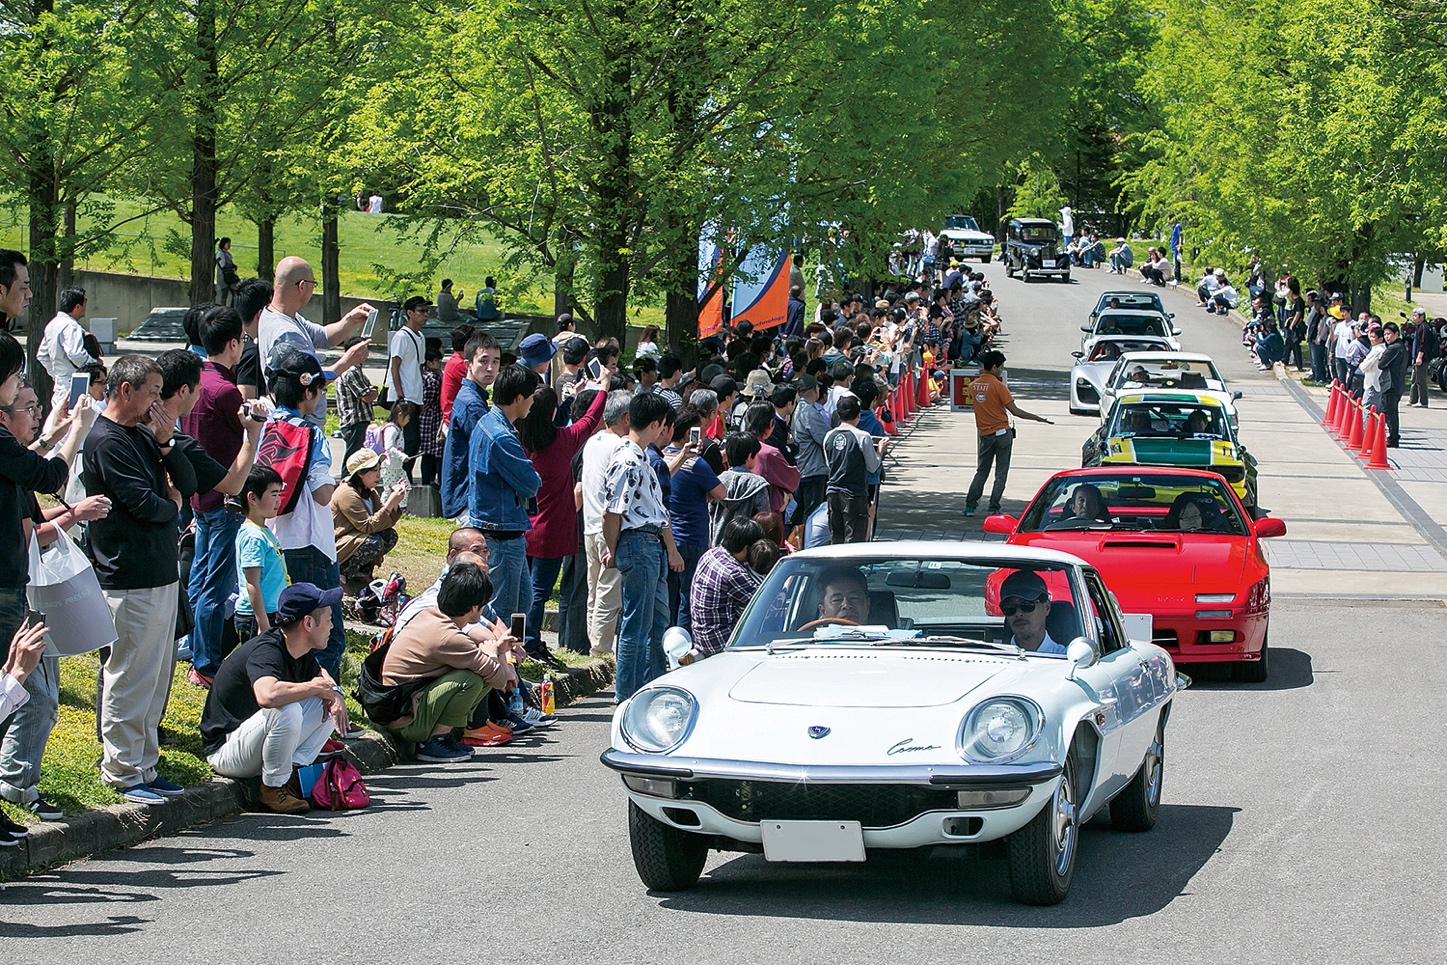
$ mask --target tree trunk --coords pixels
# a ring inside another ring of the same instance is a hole
[[[338,223],[339,211],[336,197],[324,197],[322,204],[322,243],[321,250],[322,292],[322,312],[325,325],[341,318]]]
[[[620,4],[610,7],[608,14],[615,36],[605,43],[604,61],[608,79],[607,93],[594,115],[593,121],[599,143],[604,146],[603,169],[598,175],[598,205],[596,234],[598,243],[598,275],[595,283],[594,314],[600,336],[615,338],[626,347],[626,321],[631,269],[630,241],[628,227],[636,206],[645,202],[634,196],[631,169],[631,130],[627,113],[631,84],[631,73],[625,26],[625,8]]]
[[[41,136],[31,157],[29,192],[29,277],[32,294],[27,331],[27,346],[28,368],[32,384],[43,406],[48,403],[51,393],[51,380],[47,371],[36,362],[36,354],[46,325],[56,312],[57,300],[57,262],[55,244],[57,228],[61,217],[55,168]]]
[[[273,276],[275,269],[275,258],[274,254],[276,217],[265,216],[258,223],[257,277],[270,280]]]
[[[1411,279],[1412,277],[1411,288],[1420,289],[1422,285],[1422,280],[1426,263],[1426,259],[1424,255],[1418,254],[1415,259],[1413,265]]]
[[[56,287],[57,293],[76,284],[74,265],[74,249],[76,233],[77,203],[73,199],[66,202],[64,209],[63,257],[59,261]]]
[[[668,267],[665,309],[665,322],[668,351],[672,354],[680,356],[686,346],[697,342],[698,307],[697,300],[698,276],[698,260],[696,246],[685,246],[681,244],[675,247],[675,255]]]
[[[217,47],[217,20],[214,0],[199,0],[196,10],[196,57],[200,72],[200,82],[197,89],[192,145],[192,166],[190,299],[193,305],[215,299],[215,260],[217,195],[216,182],[217,173],[216,139],[217,117],[216,104],[220,89]]]

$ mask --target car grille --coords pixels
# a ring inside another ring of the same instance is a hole
[[[904,823],[927,811],[957,809],[957,792],[904,785],[793,784],[752,781],[706,780],[680,787],[680,797],[707,804],[731,819],[750,822],[765,820],[824,820],[857,821],[865,827],[889,827]]]
[[[1099,395],[1093,385],[1084,379],[1079,379],[1076,384],[1077,390],[1077,396],[1082,403],[1100,403]]]

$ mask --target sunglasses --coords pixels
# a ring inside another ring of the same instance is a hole
[[[1042,600],[1040,601],[1030,601],[1011,603],[1002,603],[1001,607],[1003,614],[1007,617],[1011,617],[1019,613],[1032,614],[1038,606],[1043,605],[1046,601]]]

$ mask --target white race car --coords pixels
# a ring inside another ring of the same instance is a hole
[[[1165,729],[1174,695],[1184,684],[1167,652],[1149,643],[1150,616],[1124,617],[1096,571],[1073,556],[1049,550],[943,542],[898,542],[826,547],[788,555],[768,575],[722,652],[654,680],[617,708],[604,764],[619,773],[627,790],[631,847],[636,869],[647,888],[665,891],[695,886],[710,850],[761,853],[770,862],[861,862],[871,850],[1005,841],[1012,891],[1023,902],[1048,905],[1064,898],[1071,882],[1082,825],[1107,807],[1116,829],[1144,831],[1154,826],[1160,805]]]
[[[1119,358],[1102,379],[1099,391],[1100,396],[1099,411],[1102,417],[1109,415],[1116,401],[1122,394],[1161,390],[1185,390],[1219,400],[1232,426],[1240,425],[1235,404],[1242,396],[1241,391],[1231,390],[1209,355],[1194,353],[1131,350]]]
[[[1088,357],[1082,350],[1071,353],[1076,360],[1070,375],[1070,413],[1075,414],[1107,413],[1101,401],[1106,380],[1122,356],[1131,353],[1159,350],[1169,351],[1170,345],[1165,338],[1148,336],[1104,336],[1094,340]]]
[[[956,214],[946,217],[944,226],[940,232],[940,236],[949,240],[955,256],[962,259],[978,257],[982,262],[987,263],[991,261],[995,246],[995,236],[980,230],[974,218],[968,215]]]

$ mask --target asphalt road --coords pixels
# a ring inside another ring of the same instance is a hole
[[[804,963],[979,960],[1021,962],[1440,962],[1445,903],[1436,879],[1447,836],[1440,815],[1443,662],[1436,659],[1447,623],[1440,601],[1370,601],[1329,594],[1278,600],[1272,612],[1272,680],[1255,688],[1203,679],[1181,697],[1168,732],[1164,806],[1155,831],[1136,836],[1093,825],[1085,831],[1072,894],[1057,908],[1024,908],[1011,903],[1003,860],[956,853],[896,857],[843,868],[773,866],[756,856],[714,855],[697,890],[678,895],[648,895],[639,884],[628,853],[623,788],[596,760],[606,742],[612,703],[598,698],[566,710],[556,730],[456,767],[402,766],[370,780],[376,806],[360,813],[296,818],[247,815],[7,886],[0,890],[0,948],[6,961],[241,962],[263,957],[326,962],[611,962]],[[998,281],[1009,308],[1011,367],[1021,382],[1026,369],[1063,374],[1081,317],[1109,278],[1093,271],[1071,286]],[[1229,328],[1182,315],[1185,347],[1213,352],[1230,373],[1253,378]],[[1040,439],[1051,447],[1032,458],[1068,467],[1084,423]]]

